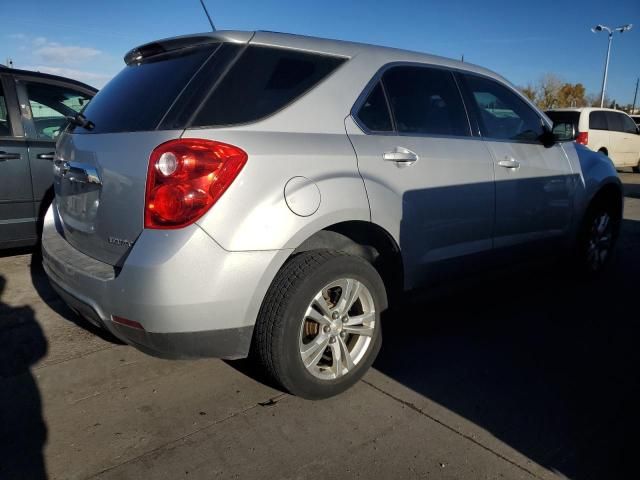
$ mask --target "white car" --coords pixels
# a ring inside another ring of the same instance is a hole
[[[634,172],[640,173],[640,133],[639,128],[631,117],[624,112],[616,110],[601,108],[566,108],[564,109],[555,109],[545,112],[554,123],[554,130],[574,129],[576,142],[582,144],[595,151],[599,151],[610,157],[616,168],[633,167]]]

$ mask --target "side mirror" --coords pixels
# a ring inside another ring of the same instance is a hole
[[[546,125],[543,124],[543,133],[540,135],[539,140],[544,147],[549,148],[553,146],[557,142],[556,137],[553,131],[549,129]]]

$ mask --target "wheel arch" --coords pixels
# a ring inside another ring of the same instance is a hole
[[[400,248],[390,233],[380,226],[372,222],[359,220],[352,220],[337,223],[327,226],[309,236],[294,249],[291,256],[307,251],[324,249],[341,251],[364,258],[375,267],[384,282],[388,296],[392,299],[396,297],[404,290],[404,267]]]

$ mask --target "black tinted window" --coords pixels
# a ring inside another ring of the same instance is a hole
[[[624,132],[624,126],[623,115],[615,112],[605,112],[610,132],[611,131]]]
[[[599,130],[608,130],[607,118],[604,111],[592,111],[589,116],[589,128]]]
[[[191,126],[213,126],[246,123],[256,121],[277,111],[289,104],[315,86],[337,68],[346,59],[330,56],[279,48],[256,46],[249,46],[202,107]]]
[[[541,119],[536,112],[517,95],[507,88],[494,81],[473,75],[465,75],[465,81],[477,109],[481,131],[484,136],[492,138],[519,141],[536,141],[543,132]]]
[[[43,139],[55,139],[67,124],[66,116],[74,115],[86,107],[89,102],[91,95],[65,87],[43,83],[26,82],[28,98],[32,114],[32,119],[37,137]]]
[[[367,129],[380,132],[392,130],[392,124],[387,104],[382,87],[380,82],[378,82],[365,101],[358,112],[358,118]]]
[[[89,133],[101,133],[154,130],[164,115],[198,69],[219,45],[210,45],[206,47],[186,49],[173,53],[158,55],[145,60],[140,64],[131,64],[127,66],[108,83],[93,99],[83,113],[96,126]],[[76,127],[75,132],[87,133],[84,129]]]
[[[11,136],[11,130],[9,120],[8,112],[4,95],[1,84],[0,86],[0,136]]]
[[[425,134],[467,136],[470,135],[469,127],[463,103],[451,72],[443,70],[421,67],[393,67],[384,74],[383,81],[397,126],[399,132]]]
[[[633,120],[629,117],[625,115],[621,115],[623,120],[624,131],[627,133],[637,133],[637,126]]]

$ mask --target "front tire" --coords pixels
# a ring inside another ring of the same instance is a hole
[[[621,220],[619,210],[611,203],[602,198],[595,200],[586,213],[579,235],[576,253],[576,262],[579,270],[588,275],[596,275],[603,271],[611,259],[619,233]]]
[[[289,260],[276,276],[264,299],[254,331],[252,354],[266,373],[278,384],[291,393],[309,399],[319,399],[337,395],[355,384],[370,367],[378,353],[381,343],[380,315],[387,308],[387,297],[382,279],[373,266],[362,258],[335,251],[317,250],[300,253]]]

